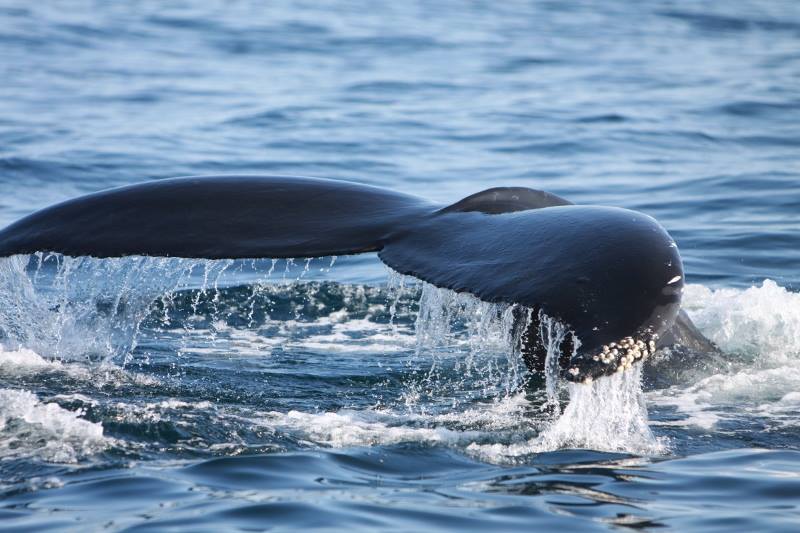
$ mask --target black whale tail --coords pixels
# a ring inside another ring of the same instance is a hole
[[[665,230],[651,217],[634,211],[610,207],[578,206],[549,193],[523,188],[492,188],[445,207],[414,196],[350,182],[296,177],[224,176],[167,179],[109,190],[81,197],[38,211],[0,231],[0,257],[46,251],[73,256],[113,257],[135,255],[220,259],[241,258],[293,258],[377,252],[382,261],[395,270],[443,288],[470,293],[483,300],[520,305],[540,311],[567,324],[581,341],[580,353],[570,361],[567,377],[578,380],[607,374],[631,363],[641,348],[672,325],[678,312],[683,282],[683,269],[675,244]]]
[[[274,176],[206,176],[159,180],[107,190],[69,200],[34,213],[0,231],[0,257],[44,251],[73,256],[112,257],[137,255],[219,259],[240,258],[294,258],[354,254],[381,250],[393,235],[401,234],[423,218],[437,213],[476,212],[491,214],[570,204],[565,200],[547,192],[517,187],[497,187],[472,195],[450,206],[443,207],[418,197],[362,184],[327,179]]]
[[[0,256],[47,251],[73,256],[114,257],[129,255],[167,256],[194,258],[294,258],[350,254],[379,250],[390,233],[403,226],[403,222],[433,211],[439,207],[417,197],[355,183],[313,178],[245,176],[169,178],[108,190],[70,200],[39,211],[0,231]]]

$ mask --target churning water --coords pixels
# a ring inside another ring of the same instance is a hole
[[[296,529],[313,527],[383,529],[703,528],[725,530],[796,530],[800,514],[800,277],[800,6],[792,1],[682,2],[364,2],[339,0],[332,2],[206,2],[202,3],[4,2],[0,11],[0,226],[54,201],[111,186],[170,176],[229,172],[309,175],[357,180],[449,202],[494,185],[520,185],[546,189],[574,201],[639,209],[659,219],[678,241],[689,279],[683,305],[698,327],[725,352],[701,361],[664,353],[640,368],[584,386],[560,383],[554,374],[530,377],[514,349],[513,310],[387,272],[374,255],[304,260],[209,261],[135,257],[107,260],[41,254],[0,259],[0,519],[4,529]],[[565,333],[559,323],[543,318],[542,335],[554,347]]]

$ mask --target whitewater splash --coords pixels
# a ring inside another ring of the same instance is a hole
[[[180,259],[140,257],[108,260],[37,254],[33,256],[14,256],[0,261],[0,341],[13,348],[27,347],[53,358],[68,359],[76,355],[104,358],[129,353],[135,346],[139,325],[149,312],[151,303],[158,297],[180,287],[181,281],[191,274],[191,262]]]
[[[548,400],[544,407],[555,407],[550,417],[538,421],[538,434],[528,439],[510,443],[469,444],[466,450],[486,461],[500,463],[517,462],[535,454],[568,448],[577,449],[590,449],[599,451],[632,453],[640,455],[661,455],[669,451],[668,440],[664,437],[658,437],[651,431],[641,381],[641,365],[636,365],[628,371],[599,379],[589,384],[563,383],[554,378],[548,384]],[[568,403],[561,413],[558,394],[565,388],[568,394]],[[548,350],[548,358],[552,356]]]
[[[529,377],[519,352],[512,306],[489,303],[390,272],[388,287],[340,284],[313,278],[316,271],[330,270],[332,261],[205,261],[140,257],[105,260],[40,256],[0,260],[0,377],[23,380],[33,376],[63,376],[79,390],[164,386],[156,377],[136,373],[127,363],[154,343],[169,340],[179,358],[185,353],[208,358],[268,358],[288,350],[321,354],[320,366],[335,359],[374,366],[372,372],[393,377],[376,382],[373,407],[344,407],[328,413],[290,409],[240,415],[268,431],[284,431],[311,445],[344,446],[415,442],[452,446],[493,462],[517,462],[533,454],[561,448],[585,448],[646,454],[665,453],[668,442],[651,431],[645,404],[678,410],[685,418],[656,424],[715,426],[729,404],[749,400],[753,416],[768,416],[784,425],[799,424],[792,412],[798,404],[796,391],[800,378],[794,363],[800,355],[800,296],[769,282],[745,291],[688,286],[685,301],[688,312],[703,332],[734,356],[728,369],[643,395],[639,368],[585,385],[565,383],[558,378],[558,349],[567,330],[542,314],[539,331],[548,350],[542,384],[526,389]],[[63,408],[29,391],[5,389],[7,405],[32,404],[32,412],[7,411],[7,429],[32,424],[46,433],[47,423],[26,422],[45,412],[85,435],[87,446],[77,444],[75,433],[65,432],[66,452],[42,451],[42,456],[67,461],[103,448],[102,427],[84,419],[79,411]],[[134,408],[119,408],[129,417],[136,417]]]
[[[33,392],[17,390],[0,389],[0,459],[34,458],[57,463],[73,463],[83,457],[97,453],[107,448],[114,441],[104,436],[102,424],[98,422],[92,422],[83,418],[84,412],[67,410],[54,403],[43,403]]]
[[[180,337],[181,349],[197,355],[269,355],[276,347],[293,347],[330,352],[413,353],[405,361],[400,404],[377,405],[373,411],[314,414],[294,412],[281,422],[275,413],[265,417],[284,427],[299,430],[313,418],[318,431],[306,438],[324,445],[369,443],[405,440],[447,443],[470,449],[500,442],[512,447],[494,454],[492,461],[503,461],[520,454],[512,448],[523,439],[539,439],[527,451],[579,446],[607,449],[655,449],[640,444],[650,439],[637,376],[624,375],[589,386],[563,384],[558,380],[558,348],[568,331],[556,321],[540,315],[541,334],[548,348],[544,393],[540,398],[525,391],[526,371],[520,352],[513,306],[489,303],[390,272],[388,292],[376,288],[343,286],[300,280],[310,272],[311,260],[299,265],[269,260],[256,263],[136,257],[104,260],[37,255],[31,258],[15,257],[0,261],[0,305],[5,310],[0,321],[0,334],[7,347],[0,358],[0,368],[15,372],[59,372],[86,383],[131,382],[135,373],[113,373],[115,359],[125,367],[145,330]],[[93,370],[75,363],[97,354],[111,380],[92,380]],[[237,288],[243,273],[252,281],[247,287]],[[605,447],[599,426],[605,424],[609,430]],[[476,413],[488,413],[501,423],[489,422]],[[568,394],[571,401],[560,417],[561,405]],[[351,431],[335,436],[338,427],[351,426]],[[338,307],[330,301],[333,294],[341,301]]]
[[[641,384],[641,365],[636,365],[628,371],[610,376],[587,385],[568,383],[569,403],[560,417],[546,427],[534,444],[539,451],[549,451],[561,448],[586,448],[595,450],[629,452],[646,455],[658,455],[667,451],[667,441],[656,437],[650,429],[647,410]]]
[[[713,290],[701,285],[686,285],[684,296],[684,306],[697,326],[725,352],[742,355],[754,361],[761,367],[795,361],[800,357],[800,293],[791,292],[771,280],[764,280],[761,285],[742,290],[725,288]]]
[[[743,289],[724,288],[713,290],[701,285],[686,285],[683,305],[698,328],[726,353],[725,364],[710,373],[697,375],[692,382],[649,392],[647,398],[651,405],[675,409],[682,417],[677,420],[657,422],[662,426],[694,426],[706,430],[714,430],[722,423],[735,420],[743,414],[760,419],[767,430],[788,426],[800,427],[800,421],[793,410],[798,404],[797,392],[800,387],[800,294],[789,291],[770,280],[764,280],[761,285]]]
[[[511,305],[485,303],[467,294],[460,294],[396,275],[389,283],[397,292],[421,285],[416,323],[416,355],[424,353],[427,364],[405,381],[406,392],[402,406],[382,406],[364,411],[342,410],[337,412],[307,413],[297,411],[267,413],[258,422],[296,435],[302,440],[318,445],[339,447],[413,442],[458,447],[489,462],[514,463],[534,454],[569,447],[655,455],[667,450],[666,439],[655,437],[650,429],[641,384],[640,368],[599,380],[589,385],[566,383],[559,379],[559,348],[569,331],[561,324],[544,315],[539,316],[542,339],[548,348],[543,398],[531,401],[524,390],[525,372],[513,326],[515,318]],[[568,396],[568,402],[562,414],[561,406]]]

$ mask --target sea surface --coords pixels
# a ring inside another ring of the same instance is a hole
[[[509,340],[507,310],[395,275],[373,255],[270,261],[208,261],[135,257],[107,260],[41,254],[0,259],[0,529],[93,531],[360,530],[432,531],[597,530],[799,531],[800,527],[800,3],[793,0],[677,1],[274,1],[134,2],[1,0],[0,5],[0,226],[57,201],[114,186],[182,175],[241,173],[297,175],[347,179],[417,194],[445,204],[496,185],[542,188],[577,202],[638,209],[659,219],[679,244],[688,278],[683,305],[702,332],[724,350],[721,356],[679,361],[662,355],[632,371],[580,387],[527,375]]]

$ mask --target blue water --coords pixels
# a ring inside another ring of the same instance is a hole
[[[524,371],[503,336],[502,310],[391,275],[373,255],[294,261],[187,261],[138,258],[99,260],[38,256],[0,260],[0,518],[3,530],[243,530],[327,528],[374,530],[692,529],[735,531],[797,531],[800,519],[800,2],[787,1],[429,2],[28,2],[5,0],[0,9],[0,226],[51,203],[107,187],[179,175],[222,173],[270,173],[340,178],[389,187],[446,203],[495,185],[519,185],[545,189],[576,202],[632,207],[657,217],[677,240],[687,271],[686,309],[700,328],[725,354],[706,362],[656,358],[639,371],[584,387],[559,384],[548,398],[544,381],[523,387]]]

